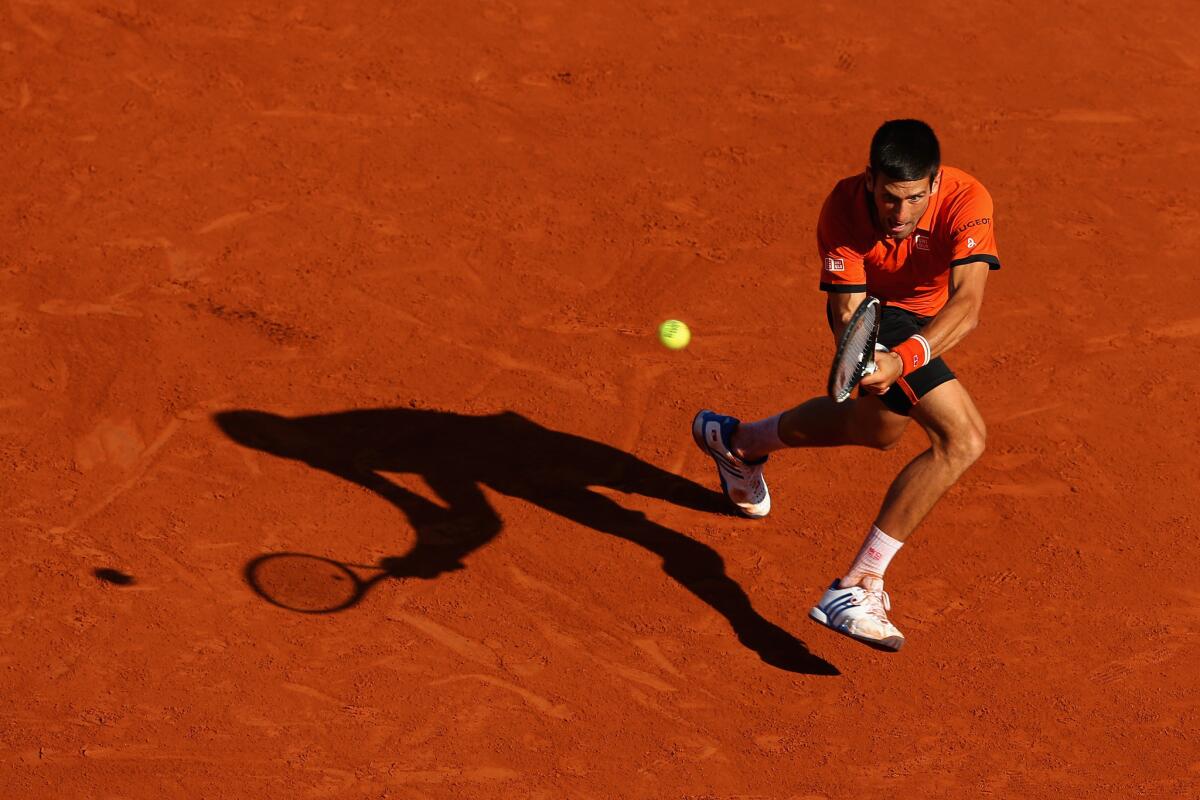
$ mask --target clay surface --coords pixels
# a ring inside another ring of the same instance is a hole
[[[7,798],[981,798],[1179,798],[1200,796],[1198,492],[1200,296],[1196,255],[1200,5],[1176,2],[943,4],[744,2],[176,2],[13,0],[0,6],[0,465],[0,587],[0,796]],[[901,115],[926,118],[941,136],[946,162],[975,173],[993,193],[1003,270],[991,274],[981,327],[948,357],[989,423],[988,451],[911,539],[887,573],[896,622],[909,637],[901,654],[881,655],[810,623],[806,611],[854,554],[892,476],[927,444],[916,428],[890,453],[850,450],[780,452],[768,466],[775,511],[762,522],[727,515],[711,464],[691,443],[689,423],[702,406],[756,420],[822,392],[830,353],[814,240],[815,216],[833,182],[862,168],[875,126]],[[674,317],[692,327],[691,346],[673,353],[656,342],[656,325]]]

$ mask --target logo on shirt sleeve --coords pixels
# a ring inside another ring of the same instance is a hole
[[[845,268],[844,259],[829,257],[824,257],[824,270],[830,272],[844,272]]]
[[[974,248],[977,245],[974,239],[968,236],[967,243],[967,248],[970,249]]]
[[[985,226],[991,224],[991,217],[984,217],[981,218],[965,222],[953,230],[953,235],[958,235],[973,227]]]

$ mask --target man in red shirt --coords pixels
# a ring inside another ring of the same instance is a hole
[[[872,139],[868,170],[838,182],[822,208],[817,233],[822,270],[820,288],[827,293],[827,312],[835,343],[856,308],[869,294],[885,301],[878,343],[888,351],[877,353],[877,371],[862,380],[858,397],[840,404],[827,397],[818,397],[780,414],[750,424],[704,409],[693,421],[693,438],[704,453],[714,459],[724,491],[745,516],[763,517],[770,511],[770,497],[761,471],[769,453],[783,448],[858,445],[886,450],[897,443],[912,418],[927,432],[931,447],[912,460],[894,480],[851,568],[831,585],[809,615],[817,622],[878,649],[895,652],[905,640],[886,615],[891,603],[883,588],[883,573],[897,550],[944,493],[984,451],[985,425],[968,392],[941,357],[977,326],[987,275],[1000,266],[995,240],[991,197],[980,183],[962,171],[940,165],[940,146],[930,126],[917,120],[891,120],[880,127]]]

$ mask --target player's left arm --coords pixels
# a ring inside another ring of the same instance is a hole
[[[951,268],[950,283],[950,297],[945,306],[921,332],[929,347],[928,360],[945,353],[961,342],[978,325],[985,287],[991,265],[985,262],[976,261]]]
[[[881,352],[876,355],[877,372],[863,379],[863,386],[868,393],[881,394],[905,373],[905,359],[914,356],[920,357],[924,363],[949,350],[963,340],[978,324],[987,277],[991,266],[984,262],[973,262],[952,268],[950,279],[951,296],[944,307],[925,327],[918,336],[927,342],[929,353],[927,358],[919,344],[910,348],[912,340],[890,352]]]

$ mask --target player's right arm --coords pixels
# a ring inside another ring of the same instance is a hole
[[[835,345],[839,342],[847,324],[854,312],[867,296],[866,292],[829,292],[827,303],[827,315]]]
[[[854,312],[867,296],[867,283],[863,257],[856,245],[853,230],[839,185],[826,200],[822,208],[817,227],[817,244],[822,267],[820,289],[827,293],[827,318],[833,335],[835,347]]]

